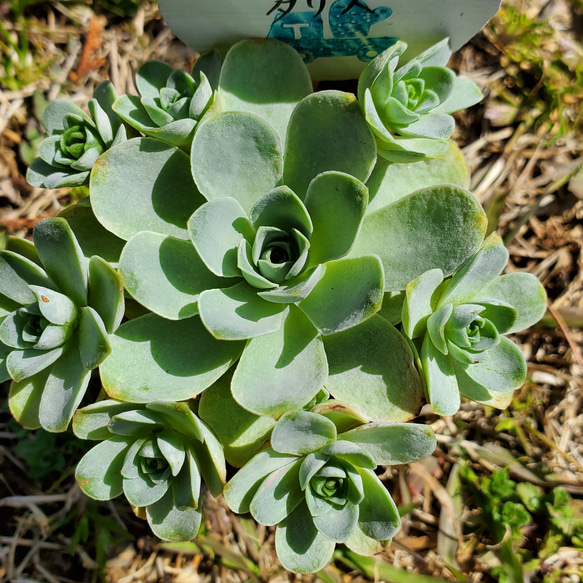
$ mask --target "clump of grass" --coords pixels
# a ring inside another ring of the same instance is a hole
[[[36,82],[44,76],[52,61],[40,46],[33,40],[36,23],[28,14],[30,6],[40,3],[44,0],[9,0],[0,3],[0,84],[12,91],[17,91],[30,84]]]
[[[535,14],[525,1],[506,2],[488,28],[487,34],[502,54],[500,61],[508,76],[492,86],[497,98],[490,109],[489,118],[494,125],[505,125],[518,121],[524,121],[536,131],[541,125],[545,125],[549,131],[558,136],[583,127],[583,46],[572,36],[556,24],[554,20],[537,10]],[[573,17],[580,11],[581,1],[571,0],[570,10]]]

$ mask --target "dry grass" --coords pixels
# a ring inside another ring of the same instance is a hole
[[[422,420],[433,425],[440,445],[431,459],[404,467],[388,468],[382,477],[400,506],[414,505],[403,521],[403,529],[381,559],[406,572],[430,575],[445,580],[456,580],[454,560],[467,581],[495,581],[486,553],[493,550],[486,531],[470,533],[480,511],[466,490],[461,498],[450,485],[462,458],[480,476],[489,477],[496,468],[505,467],[516,482],[529,482],[550,493],[559,483],[573,496],[574,509],[583,499],[583,412],[582,406],[583,281],[582,277],[583,214],[583,143],[580,131],[581,98],[574,92],[565,93],[563,107],[535,108],[548,99],[543,79],[550,79],[557,53],[564,54],[567,65],[581,47],[575,43],[583,16],[580,1],[529,2],[532,20],[545,17],[547,35],[539,47],[543,73],[534,66],[517,63],[512,41],[498,20],[456,55],[454,65],[481,85],[487,96],[485,102],[459,117],[457,135],[473,175],[472,188],[510,249],[509,271],[533,272],[544,284],[549,296],[549,310],[541,324],[515,338],[528,360],[528,381],[517,394],[512,407],[502,414],[467,402],[455,418],[438,419],[425,409]],[[260,581],[330,581],[399,580],[377,570],[364,574],[339,560],[320,576],[300,577],[283,572],[275,559],[272,530],[233,516],[221,500],[206,499],[206,532],[193,545],[161,545],[122,502],[96,506],[81,494],[72,477],[72,465],[44,480],[32,481],[14,448],[19,439],[7,424],[10,415],[0,409],[0,583],[33,581],[56,582],[104,580],[127,583],[131,581],[188,583]],[[119,92],[135,93],[132,73],[146,59],[163,58],[177,67],[190,68],[196,54],[176,41],[151,3],[145,3],[133,19],[123,20],[93,13],[88,7],[52,2],[31,21],[29,35],[41,61],[50,62],[50,73],[16,91],[0,91],[0,227],[9,233],[24,237],[39,219],[56,214],[73,199],[69,190],[48,191],[27,186],[18,152],[34,123],[32,96],[40,90],[49,100],[63,94],[83,106],[97,83],[109,77]],[[88,545],[74,543],[82,515],[101,516],[131,535],[108,547],[109,560],[100,574],[94,550],[99,531],[88,533]],[[583,551],[568,545],[558,549],[527,580],[542,581],[544,574],[559,573],[553,581],[580,581],[583,576]],[[533,525],[525,530],[521,547],[536,552],[545,537]],[[575,78],[578,64],[567,70]]]

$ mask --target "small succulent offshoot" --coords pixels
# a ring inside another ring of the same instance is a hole
[[[95,90],[88,104],[89,115],[76,105],[68,100],[59,98],[48,104],[42,116],[43,124],[48,135],[39,145],[38,153],[39,157],[34,160],[28,170],[26,178],[31,185],[44,188],[74,187],[88,184],[90,172],[98,157],[106,150],[126,140],[126,129],[121,120],[111,109],[118,96],[111,82],[102,82]]]
[[[360,554],[370,555],[380,551],[400,529],[400,517],[396,506],[389,493],[374,471],[378,464],[388,465],[407,463],[429,456],[435,448],[436,442],[432,430],[424,425],[389,423],[369,424],[338,434],[336,426],[328,417],[307,411],[291,411],[282,416],[273,429],[270,447],[256,454],[226,485],[224,495],[230,508],[239,513],[250,512],[259,523],[270,526],[277,525],[275,541],[278,558],[286,569],[299,573],[316,572],[330,562],[336,543],[343,543]]]
[[[454,132],[455,122],[452,113],[471,106],[482,100],[482,94],[476,84],[469,79],[457,76],[446,66],[451,54],[447,38],[417,56],[401,67],[397,68],[400,56],[408,49],[406,43],[399,41],[375,58],[366,68],[359,79],[358,96],[366,118],[377,138],[379,155],[392,162],[407,162],[440,156],[447,151],[449,139]]]
[[[50,431],[65,431],[87,388],[91,371],[100,365],[111,352],[109,338],[120,324],[124,311],[123,285],[119,276],[111,266],[99,257],[86,260],[73,233],[65,219],[53,218],[40,221],[33,231],[34,244],[14,239],[10,241],[7,249],[0,251],[0,380],[12,379],[9,402],[12,413],[19,422],[31,430],[40,427]]]
[[[76,476],[82,490],[89,496],[98,500],[109,500],[123,493],[138,515],[146,519],[155,534],[165,540],[190,540],[197,536],[201,523],[200,493],[203,478],[213,496],[221,493],[226,477],[225,462],[221,446],[208,427],[197,417],[186,403],[152,402],[142,406],[111,400],[105,400],[77,411],[73,423],[74,434],[83,439],[100,440],[80,461],[76,470]]]

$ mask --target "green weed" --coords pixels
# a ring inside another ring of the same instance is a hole
[[[583,113],[583,47],[574,39],[561,33],[546,19],[533,19],[528,15],[526,2],[505,3],[490,26],[494,44],[503,52],[501,62],[509,78],[494,85],[493,89],[498,97],[492,109],[496,126],[523,120],[535,129],[545,124],[559,136],[582,125]]]
[[[480,558],[491,567],[491,573],[502,583],[523,583],[528,573],[541,572],[543,583],[553,583],[560,580],[559,573],[549,572],[545,561],[551,557],[562,547],[583,548],[583,515],[580,503],[574,500],[564,488],[559,486],[548,492],[533,484],[526,482],[518,483],[511,479],[506,469],[495,470],[490,477],[479,477],[465,462],[461,467],[460,476],[471,494],[474,505],[482,510],[479,518],[473,526],[476,531],[489,534],[493,548]]]

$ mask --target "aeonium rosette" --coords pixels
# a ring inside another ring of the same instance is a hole
[[[461,396],[499,408],[508,407],[513,391],[521,385],[526,375],[526,361],[519,348],[503,335],[522,330],[536,323],[545,312],[546,304],[544,289],[536,277],[529,273],[516,272],[500,276],[508,258],[508,253],[499,236],[492,234],[473,257],[468,260],[449,278],[445,280],[440,269],[429,270],[408,285],[402,314],[403,330],[417,345],[428,398],[435,412],[444,415],[452,415],[459,409]]]
[[[33,231],[34,245],[21,240],[11,239],[6,250],[0,251],[0,380],[12,380],[9,399],[10,408],[16,419],[28,429],[42,427],[50,431],[64,431],[85,393],[92,370],[101,364],[110,353],[109,337],[119,327],[124,311],[123,288],[120,277],[111,266],[99,257],[86,260],[73,233],[64,219],[54,218],[40,221]]]
[[[212,495],[220,495],[225,479],[225,462],[221,446],[210,430],[193,412],[187,403],[152,402],[142,406],[113,400],[105,400],[78,410],[73,421],[73,429],[77,437],[101,441],[80,460],[76,470],[76,478],[82,490],[89,496],[98,500],[109,500],[123,493],[139,517],[146,518],[155,535],[165,540],[190,540],[198,534],[201,522],[200,496],[203,477]]]
[[[435,449],[435,438],[430,428],[424,425],[383,423],[369,424],[338,434],[335,424],[325,416],[306,411],[292,411],[282,416],[274,427],[271,437],[271,446],[252,457],[225,486],[224,494],[229,508],[239,513],[250,512],[259,523],[270,526],[277,525],[275,541],[278,558],[287,570],[303,573],[319,571],[331,559],[336,543],[343,543],[360,554],[370,555],[380,551],[384,543],[392,538],[400,528],[400,516],[390,494],[374,472],[378,464],[402,464],[426,457]]]
[[[83,185],[89,183],[89,174],[98,157],[106,150],[126,140],[126,131],[122,121],[112,108],[117,95],[111,82],[102,82],[95,90],[92,99],[88,102],[89,115],[73,103],[64,99],[56,99],[48,104],[42,116],[44,127],[49,135],[41,143],[38,150],[39,157],[33,161],[27,172],[27,181],[33,186],[47,188],[57,188]]]
[[[393,162],[409,162],[444,155],[448,148],[448,140],[455,129],[455,120],[450,114],[478,103],[482,98],[482,94],[474,82],[466,78],[456,76],[454,72],[446,67],[451,52],[448,39],[444,39],[397,69],[400,56],[406,51],[407,45],[400,40],[369,63],[359,79],[358,96],[367,120],[377,139],[379,150],[379,155]]]

